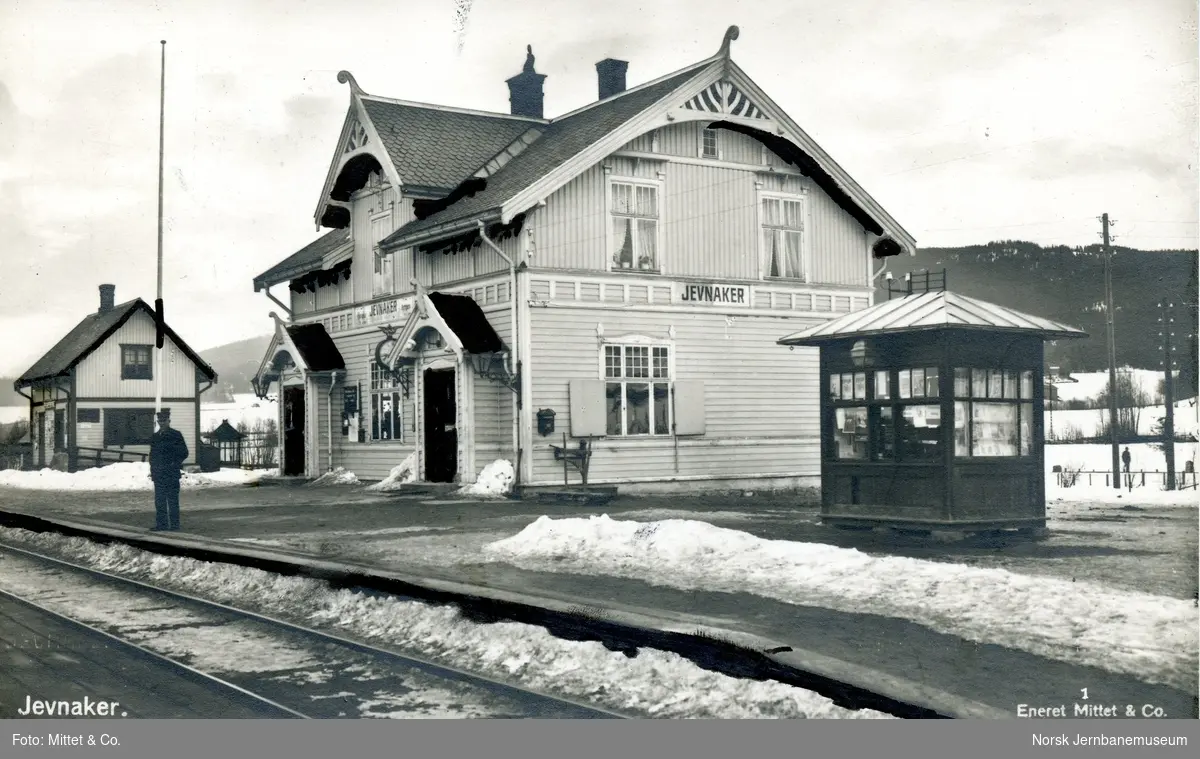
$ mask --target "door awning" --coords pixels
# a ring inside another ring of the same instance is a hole
[[[271,384],[278,381],[284,373],[292,369],[304,374],[345,370],[345,362],[332,339],[320,323],[286,325],[274,312],[272,317],[276,322],[276,330],[252,383],[257,397],[264,398]]]

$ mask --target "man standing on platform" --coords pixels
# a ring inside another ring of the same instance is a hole
[[[155,493],[156,521],[154,531],[172,531],[180,529],[179,495],[182,463],[188,458],[189,451],[182,434],[169,426],[171,410],[163,409],[157,413],[159,428],[154,434],[151,441],[149,461]]]

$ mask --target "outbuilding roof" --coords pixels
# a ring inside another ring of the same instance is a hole
[[[1080,329],[1047,319],[1022,313],[1009,308],[947,291],[914,294],[887,301],[822,323],[779,339],[778,343],[784,345],[816,345],[828,341],[887,334],[945,329],[949,328],[999,332],[1023,332],[1041,335],[1044,339],[1083,338],[1088,335]]]
[[[36,381],[64,374],[90,354],[140,310],[154,318],[154,310],[141,299],[137,298],[106,310],[90,314],[81,321],[32,366],[15,381],[15,388],[25,387]],[[206,377],[210,381],[215,381],[217,375],[213,369],[204,361],[168,326],[164,325],[166,334]]]

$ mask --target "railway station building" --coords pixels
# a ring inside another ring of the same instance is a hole
[[[874,275],[887,257],[914,253],[914,239],[733,61],[734,26],[714,56],[635,86],[626,86],[627,62],[608,58],[597,63],[597,100],[553,119],[542,113],[546,82],[529,50],[523,69],[507,80],[511,110],[497,114],[368,95],[346,71],[338,78],[350,87],[349,109],[314,213],[321,235],[253,280],[272,300],[276,334],[255,379],[257,392],[280,397],[283,473],[315,477],[337,466],[376,480],[413,454],[418,480],[471,483],[491,461],[509,459],[523,488],[577,484],[581,473],[562,464],[562,450],[588,446],[588,483],[634,490],[819,487],[821,472],[819,357],[816,348],[779,346],[779,337],[872,305]]]

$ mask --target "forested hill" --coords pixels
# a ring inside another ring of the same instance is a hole
[[[1077,247],[1045,247],[1024,241],[999,241],[964,247],[923,249],[914,257],[902,256],[888,259],[894,287],[900,285],[906,272],[946,270],[947,289],[1078,327],[1090,334],[1085,340],[1066,340],[1047,346],[1047,363],[1061,365],[1077,372],[1107,368],[1104,305],[1104,259],[1101,246]],[[1113,272],[1117,364],[1157,370],[1162,359],[1158,303],[1174,302],[1178,345],[1177,364],[1187,376],[1187,386],[1194,389],[1197,358],[1195,337],[1197,321],[1197,250],[1145,251],[1113,246]],[[879,277],[877,299],[887,300],[886,284]]]

